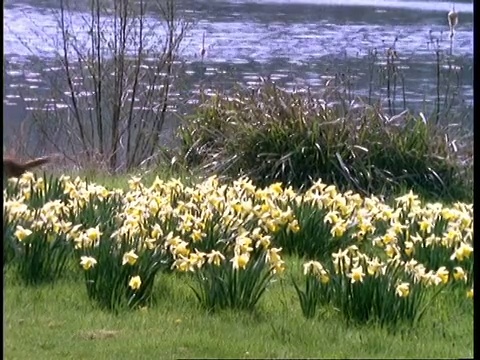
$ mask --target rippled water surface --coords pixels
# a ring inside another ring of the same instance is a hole
[[[184,16],[193,21],[194,25],[183,44],[182,58],[186,63],[183,86],[173,92],[173,96],[183,99],[188,98],[202,87],[229,88],[236,84],[251,86],[259,83],[259,76],[268,76],[286,89],[322,89],[326,80],[339,73],[348,73],[354,81],[351,91],[364,96],[369,92],[369,75],[384,65],[378,58],[373,65],[367,54],[375,49],[381,53],[394,44],[399,55],[404,79],[404,90],[407,107],[423,110],[434,99],[437,78],[436,57],[433,41],[446,55],[452,51],[451,60],[456,65],[449,68],[445,62],[441,72],[446,73],[458,93],[454,105],[462,109],[473,107],[473,7],[472,2],[388,0],[351,0],[347,1],[321,0],[233,0],[227,1],[207,0],[179,1],[179,6]],[[31,1],[5,0],[4,5],[4,49],[5,59],[4,128],[8,137],[8,129],[26,118],[36,98],[47,96],[48,89],[45,83],[45,68],[54,73],[53,60],[58,44],[58,1],[49,0]],[[459,24],[452,44],[450,43],[447,14],[453,3],[459,14]],[[77,10],[71,19],[73,27],[82,28],[88,1],[77,2]],[[149,21],[161,37],[161,26],[155,26],[159,18],[155,12],[150,12]],[[206,54],[202,62],[199,53],[204,33],[206,40]]]

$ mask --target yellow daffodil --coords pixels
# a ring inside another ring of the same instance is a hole
[[[303,266],[303,271],[304,275],[311,274],[315,275],[319,275],[323,267],[320,262],[316,261],[308,261],[310,262],[306,262]]]
[[[448,208],[443,208],[441,211],[441,215],[445,221],[455,221],[458,217],[458,211],[454,209]]]
[[[272,248],[268,250],[267,249],[266,260],[266,261],[273,264],[281,261],[281,256],[280,258],[279,252],[283,249],[281,248]]]
[[[245,269],[248,262],[250,258],[249,253],[245,253],[241,254],[237,254],[234,258],[230,260],[233,264],[233,268],[236,270],[241,269]]]
[[[340,220],[334,224],[331,229],[330,232],[334,237],[342,237],[345,233],[347,231],[348,225],[347,221],[341,220]]]
[[[337,223],[340,220],[339,213],[338,211],[331,211],[327,213],[324,218],[324,223],[329,223],[333,225]]]
[[[283,191],[282,187],[282,183],[280,182],[276,182],[278,183],[271,184],[269,188],[275,195],[278,195],[282,193]]]
[[[187,257],[190,253],[190,249],[187,248],[189,244],[189,243],[184,241],[180,241],[177,245],[171,248],[171,252],[176,256],[180,256],[179,255]]]
[[[392,220],[391,221],[391,227],[389,231],[397,235],[402,235],[404,232],[408,227],[408,226],[402,223],[396,219]]]
[[[99,226],[98,226],[94,228],[90,228],[85,231],[86,235],[90,240],[94,242],[99,241],[100,237],[102,234],[99,229]]]
[[[126,265],[127,263],[132,266],[136,263],[138,259],[138,256],[133,249],[123,255],[122,261],[122,265]]]
[[[414,252],[414,243],[410,241],[405,241],[405,254],[409,256],[412,256]]]
[[[466,296],[468,297],[466,298],[473,299],[473,286],[472,288],[468,290]]]
[[[149,250],[154,250],[157,245],[157,240],[153,238],[145,238],[143,242],[144,243],[144,247]]]
[[[464,259],[469,257],[473,251],[473,247],[466,243],[462,242],[458,248],[455,251],[450,258],[452,260],[456,259],[459,261],[463,261]]]
[[[327,271],[325,270],[323,270],[320,275],[320,280],[322,284],[325,284],[329,282],[330,281],[330,277]]]
[[[141,177],[133,176],[128,182],[129,187],[131,191],[140,190],[143,186],[143,185],[141,181],[142,179]]]
[[[468,214],[462,214],[460,217],[459,221],[459,225],[460,229],[465,229],[471,226],[473,222],[472,217]]]
[[[192,271],[193,273],[194,269],[192,264],[189,260],[189,259],[181,255],[179,255],[172,265],[172,267],[170,268],[174,269],[174,268],[182,272]]]
[[[271,237],[270,235],[266,235],[264,236],[259,236],[258,239],[255,244],[255,248],[257,248],[261,247],[265,249],[267,249],[270,247],[271,241]]]
[[[367,262],[367,271],[369,275],[375,275],[379,272],[383,265],[381,262],[379,262],[377,257],[373,258],[375,259],[369,260]]]
[[[363,267],[361,264],[360,266],[352,268],[351,272],[348,274],[347,275],[351,280],[351,282],[352,284],[356,282],[363,282],[363,278],[365,277],[365,273],[363,271]]]
[[[419,203],[418,196],[413,193],[414,192],[410,190],[409,193],[403,196],[398,197],[394,200],[396,201],[398,205],[403,206],[410,208],[415,205]]]
[[[206,254],[207,260],[209,264],[212,264],[216,266],[220,266],[221,262],[225,260],[225,256],[221,253],[219,251],[213,250],[210,253]]]
[[[388,245],[388,244],[395,243],[397,240],[397,236],[395,232],[390,230],[386,232],[386,233],[382,238],[382,240],[383,244]]]
[[[135,291],[139,289],[140,289],[142,282],[140,276],[132,276],[128,284],[130,288]]]
[[[175,247],[182,241],[180,237],[178,236],[174,236],[173,232],[169,232],[165,239],[165,243],[167,247]]]
[[[297,219],[295,219],[288,223],[288,229],[294,233],[298,233],[296,232],[300,231],[300,227]]]
[[[282,260],[276,261],[278,262],[273,263],[272,273],[275,274],[280,274],[284,272],[285,268],[285,262]]]
[[[152,238],[158,239],[159,238],[163,236],[163,231],[159,224],[155,224],[152,229],[151,234]]]
[[[203,237],[207,235],[200,230],[198,229],[193,229],[193,230],[190,236],[192,240],[194,243],[199,241],[202,240]]]
[[[385,248],[385,252],[389,258],[393,258],[394,257],[399,253],[397,247],[394,245],[392,245],[388,244]]]
[[[84,270],[88,270],[92,268],[97,264],[97,260],[95,258],[87,256],[81,256],[81,259],[80,264],[83,268]]]
[[[429,234],[432,232],[433,224],[431,219],[423,218],[422,220],[418,222],[420,229],[421,232],[425,234]]]
[[[247,236],[247,233],[241,235],[236,238],[236,246],[239,250],[241,253],[253,251],[253,247],[251,247],[252,243],[253,242],[251,238]]]
[[[32,232],[30,229],[26,229],[19,225],[17,225],[14,235],[19,241],[24,241],[25,239],[26,238],[32,234]]]
[[[444,284],[448,282],[449,277],[449,273],[445,266],[441,266],[437,271],[436,274],[441,280]]]
[[[303,264],[304,275],[308,275],[310,274],[320,279],[321,283],[325,284],[329,282],[330,278],[329,273],[326,271],[321,263],[317,261],[310,261]]]
[[[462,280],[466,282],[467,280],[467,276],[465,272],[462,267],[458,266],[453,268],[454,272],[453,276],[455,280],[460,281]]]
[[[410,291],[410,284],[406,282],[403,282],[396,287],[396,295],[400,297],[406,297],[409,295]]]
[[[199,251],[196,249],[195,248],[195,253],[190,253],[189,260],[192,266],[196,267],[199,269],[201,268],[205,261],[206,254],[203,252]]]

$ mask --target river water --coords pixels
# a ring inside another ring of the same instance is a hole
[[[185,0],[178,3],[182,15],[195,22],[183,44],[181,55],[186,64],[184,89],[173,92],[173,96],[186,98],[200,86],[215,89],[228,89],[235,85],[256,86],[262,77],[268,77],[288,90],[321,90],[327,80],[337,74],[348,73],[354,80],[351,90],[356,94],[365,96],[371,87],[368,76],[372,72],[367,55],[375,49],[381,53],[394,44],[399,57],[404,81],[405,102],[399,101],[398,109],[408,108],[427,113],[434,109],[437,75],[436,45],[442,52],[442,76],[449,76],[450,90],[455,89],[455,98],[451,105],[462,113],[468,125],[473,123],[473,2],[459,1],[367,0]],[[60,0],[4,0],[4,143],[8,141],[21,122],[28,118],[38,99],[47,96],[44,75],[53,65],[53,56],[58,43],[57,13]],[[453,42],[450,42],[447,15],[453,4],[460,15]],[[79,0],[80,7],[72,16],[72,24],[80,24],[87,9],[87,0]],[[206,55],[201,60],[199,52],[204,35]],[[386,65],[378,58],[372,66],[379,68]],[[149,20],[155,23],[159,17],[152,13]]]

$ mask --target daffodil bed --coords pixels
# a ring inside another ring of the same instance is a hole
[[[71,271],[81,273],[88,298],[101,308],[117,312],[122,309],[155,306],[151,301],[158,278],[169,272],[179,273],[178,279],[191,280],[191,294],[207,311],[225,308],[254,310],[270,285],[279,278],[292,283],[303,315],[309,319],[318,315],[318,309],[332,307],[342,314],[347,323],[374,323],[393,329],[401,323],[416,325],[435,298],[449,292],[462,292],[464,297],[473,298],[473,204],[457,203],[448,208],[438,203],[422,204],[412,192],[398,198],[390,205],[375,197],[363,197],[352,192],[339,193],[335,187],[319,181],[301,194],[278,183],[259,189],[245,177],[226,185],[213,176],[194,186],[187,186],[175,179],[165,181],[158,179],[147,185],[137,176],[129,180],[129,190],[108,189],[100,185],[64,176],[57,179],[37,177],[29,173],[18,179],[11,179],[4,190],[4,271],[11,272],[26,286],[48,282],[53,283]],[[284,260],[286,256],[300,256],[303,260],[303,279],[294,278]]]

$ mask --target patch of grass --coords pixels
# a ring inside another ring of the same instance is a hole
[[[209,313],[201,309],[189,288],[190,278],[177,274],[164,275],[154,290],[155,303],[152,307],[132,312],[123,312],[118,315],[102,311],[88,300],[85,288],[76,280],[63,280],[50,287],[27,288],[18,284],[7,274],[5,289],[5,356],[9,359],[84,359],[99,358],[103,359],[202,358],[291,358],[295,357],[338,358],[459,358],[473,357],[473,302],[461,294],[449,292],[441,295],[427,312],[422,322],[415,329],[406,328],[394,333],[372,326],[347,326],[337,311],[331,308],[323,308],[315,318],[307,320],[302,316],[295,291],[287,277],[272,284],[261,299],[258,309],[252,313],[237,311],[221,311]],[[288,267],[294,276],[301,277],[300,259],[287,259]]]
[[[69,176],[73,178],[80,177],[81,179],[101,185],[109,189],[116,188],[128,190],[128,182],[132,177],[141,176],[145,184],[151,184],[157,177],[162,180],[166,181],[172,178],[178,179],[186,184],[192,184],[203,177],[198,170],[188,170],[184,167],[180,165],[165,164],[154,167],[149,167],[145,169],[139,169],[134,171],[113,173],[108,172],[105,168],[97,168],[91,167],[80,169],[65,169],[61,168],[52,170],[52,174],[57,177],[63,176]]]

